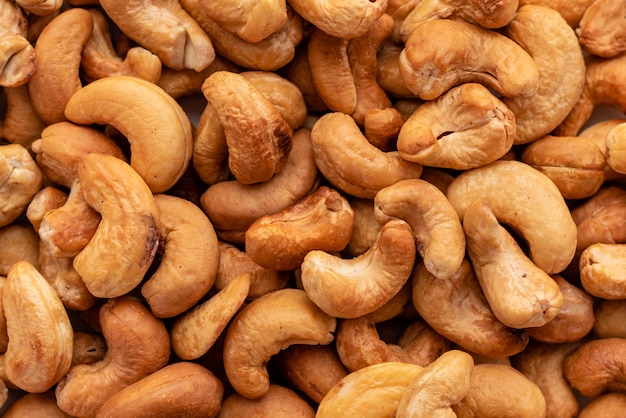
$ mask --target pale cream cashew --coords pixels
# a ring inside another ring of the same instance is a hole
[[[315,418],[315,410],[301,395],[288,387],[272,383],[267,393],[259,398],[249,399],[235,392],[227,396],[222,403],[218,417],[221,418],[235,418],[248,416],[286,418],[292,417],[311,418]]]
[[[588,52],[595,55],[606,58],[612,57],[626,51],[626,29],[623,24],[623,18],[626,14],[626,4],[619,0],[602,0],[593,2],[585,11],[576,30],[580,44]]]
[[[412,230],[407,222],[398,219],[386,222],[381,229],[374,244],[365,253],[350,259],[344,259],[323,251],[313,250],[306,255],[301,265],[301,281],[304,289],[313,302],[328,314],[341,318],[355,318],[371,313],[389,301],[406,283],[413,268],[416,253]]]
[[[614,171],[621,174],[626,174],[626,122],[611,129],[607,134],[605,140],[607,152],[607,157],[606,162],[612,169]]]
[[[0,32],[0,86],[7,87],[16,87],[24,85],[29,81],[33,74],[37,69],[37,63],[35,59],[35,50],[33,46],[27,38],[28,22],[26,13],[14,2],[10,0],[3,0],[0,4],[0,21],[2,25]]]
[[[626,243],[622,244],[614,244],[598,242],[590,245],[581,254],[579,264],[580,278],[582,286],[589,294],[604,299],[626,299],[626,294],[624,287],[624,281],[626,278]]]

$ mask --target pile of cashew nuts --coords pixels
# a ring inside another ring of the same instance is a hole
[[[624,0],[366,0],[129,0],[0,0],[0,401],[3,417],[400,417],[523,418],[622,417],[626,407],[626,28]]]

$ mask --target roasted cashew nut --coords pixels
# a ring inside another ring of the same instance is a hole
[[[592,400],[580,411],[579,418],[595,418],[603,416],[610,417],[617,417],[626,409],[626,394],[619,392],[609,392]]]
[[[306,400],[298,393],[288,387],[272,383],[267,393],[259,398],[249,399],[235,392],[230,394],[223,400],[219,413],[219,418],[235,418],[248,416],[267,417],[290,417],[315,418],[315,411],[310,403]]]
[[[617,125],[609,131],[605,139],[607,154],[606,163],[614,171],[621,174],[626,174],[626,123]]]
[[[594,336],[598,338],[606,338],[615,337],[626,338],[626,330],[624,327],[624,322],[620,319],[626,311],[626,299],[615,300],[603,299],[605,300],[600,300],[594,309],[594,314],[595,320],[592,331]]]
[[[0,122],[0,137],[4,138],[10,143],[23,145],[27,150],[34,141],[40,137],[42,131],[46,126],[34,108],[30,96],[28,84],[16,87],[6,87],[3,89],[6,99],[6,111],[3,122]]]
[[[622,244],[613,244],[598,242],[586,248],[581,254],[579,264],[580,278],[582,286],[589,294],[604,299],[609,299],[613,300],[626,298],[626,293],[624,290],[624,275],[626,272],[626,243]]]
[[[580,44],[586,51],[597,56],[608,58],[618,55],[626,50],[626,29],[623,24],[623,18],[626,14],[626,5],[621,0],[601,0],[589,5],[582,17],[576,30]]]
[[[0,32],[0,86],[5,87],[16,87],[24,85],[28,82],[37,68],[37,63],[35,59],[35,50],[27,38],[28,21],[25,13],[15,2],[8,0],[3,0],[0,4],[0,21],[2,25]]]

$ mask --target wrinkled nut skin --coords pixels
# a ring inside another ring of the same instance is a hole
[[[624,354],[626,350],[626,339],[618,338],[603,338],[586,342],[566,357],[563,364],[563,373],[569,384],[583,396],[593,398],[606,392],[617,391],[623,391],[626,386],[624,375],[625,366],[624,359]]]
[[[589,5],[582,17],[576,30],[580,44],[584,49],[590,53],[601,57],[608,58],[615,56],[626,50],[626,30],[623,25],[622,18],[626,13],[626,6],[623,1],[615,0],[602,0]]]
[[[337,252],[342,250],[346,247],[351,236],[354,216],[352,209],[346,198],[336,191],[326,186],[321,186],[318,190],[312,193],[294,205],[278,213],[264,216],[253,223],[245,233],[245,250],[256,263],[268,269],[277,270],[294,270],[298,268],[310,250],[319,250],[329,252]]]
[[[483,84],[504,96],[530,96],[536,92],[539,78],[538,69],[530,55],[519,45],[512,40],[497,32],[482,28],[466,22],[446,19],[439,19],[422,23],[412,31],[399,58],[400,73],[408,89],[422,100],[433,100],[454,86],[467,82],[477,82]]]
[[[0,145],[0,227],[9,225],[21,215],[35,195],[41,188],[43,183],[43,175],[41,170],[29,152],[24,146],[17,144]]]
[[[58,383],[55,389],[58,406],[64,411],[73,416],[95,416],[99,408],[115,393],[164,367],[168,362],[170,355],[170,339],[164,324],[161,320],[153,316],[147,308],[135,298],[125,297],[109,299],[99,309],[100,324],[107,347],[107,352],[102,360],[88,365],[83,364],[74,366]]]
[[[287,387],[275,384],[271,384],[267,393],[259,398],[253,399],[249,399],[237,393],[233,393],[226,397],[222,403],[218,418],[233,418],[251,416],[262,418],[287,418],[294,417],[311,418],[315,417],[315,411],[311,405],[297,393]]]
[[[613,337],[626,338],[626,324],[620,319],[626,312],[626,300],[608,300],[604,299],[599,301],[594,310],[595,322],[593,328],[593,335],[599,338],[608,338]]]
[[[153,195],[145,182],[131,166],[121,160],[105,154],[88,154],[80,162],[78,168],[78,176],[83,188],[85,198],[92,208],[101,214],[102,218],[94,235],[87,245],[73,260],[74,267],[91,293],[97,297],[116,297],[126,294],[140,283],[155,257],[159,242],[156,224],[158,212]]]
[[[210,371],[199,364],[188,362],[177,362],[165,366],[140,380],[122,389],[110,397],[98,410],[96,417],[100,418],[109,417],[160,417],[175,416],[204,417],[211,418],[217,416],[221,403],[224,390],[222,382]]]
[[[2,294],[2,300],[9,339],[5,355],[5,372],[8,379],[19,388],[32,393],[42,393],[53,387],[68,371],[71,365],[74,332],[68,315],[60,299],[45,278],[28,261],[19,261],[11,265]]]
[[[9,273],[10,268],[15,262],[23,260],[28,262],[38,270],[40,266],[39,261],[39,238],[36,232],[28,226],[14,223],[0,228],[0,276],[5,276]]]
[[[465,83],[451,89],[435,100],[427,102],[417,108],[402,126],[398,136],[397,147],[401,157],[409,161],[432,167],[448,168],[458,170],[465,170],[481,166],[499,159],[511,149],[516,131],[516,120],[514,114],[495,96],[483,85],[475,83]]]
[[[619,392],[612,392],[599,396],[592,400],[580,411],[579,418],[619,418],[626,408],[626,394]]]
[[[626,292],[624,289],[624,279],[626,276],[626,243],[622,244],[617,244],[595,243],[586,248],[582,253],[580,258],[579,265],[580,278],[582,286],[588,293],[599,298],[613,300],[626,298]]]
[[[62,206],[67,200],[68,194],[64,191],[54,186],[45,186],[38,191],[33,197],[27,208],[25,215],[35,230],[38,231],[42,220],[44,216],[48,211]]]
[[[397,219],[386,222],[381,229],[374,244],[364,253],[354,258],[344,259],[322,251],[314,250],[309,252],[301,265],[301,281],[304,289],[313,302],[328,314],[340,318],[355,318],[371,313],[385,304],[402,288],[409,278],[416,256],[415,244],[411,227],[405,221]]]
[[[34,48],[27,38],[29,24],[26,13],[16,2],[4,1],[0,6],[0,19],[3,23],[3,27],[0,31],[2,38],[0,42],[0,67],[2,67],[2,71],[0,71],[0,86],[7,87],[17,87],[25,85],[29,80],[37,69]]]
[[[73,94],[65,108],[65,116],[72,122],[83,125],[100,124],[112,126],[124,136],[130,144],[130,164],[146,182],[154,193],[164,192],[172,187],[184,174],[191,158],[193,145],[192,126],[188,116],[179,104],[155,84],[132,76],[110,76],[90,83]]]
[[[336,327],[336,319],[320,310],[309,298],[303,290],[295,289],[281,289],[255,299],[237,314],[229,326],[224,343],[224,366],[229,382],[240,395],[252,399],[259,398],[268,392],[270,385],[269,377],[265,365],[270,358],[281,350],[293,344],[329,344],[334,338],[333,333]],[[249,338],[256,333],[257,338]]]

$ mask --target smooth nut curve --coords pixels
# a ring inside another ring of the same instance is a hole
[[[580,279],[583,287],[589,294],[604,299],[614,300],[626,298],[626,293],[624,290],[624,279],[626,271],[626,243],[620,244],[614,244],[598,242],[587,247],[581,254],[579,264]]]

